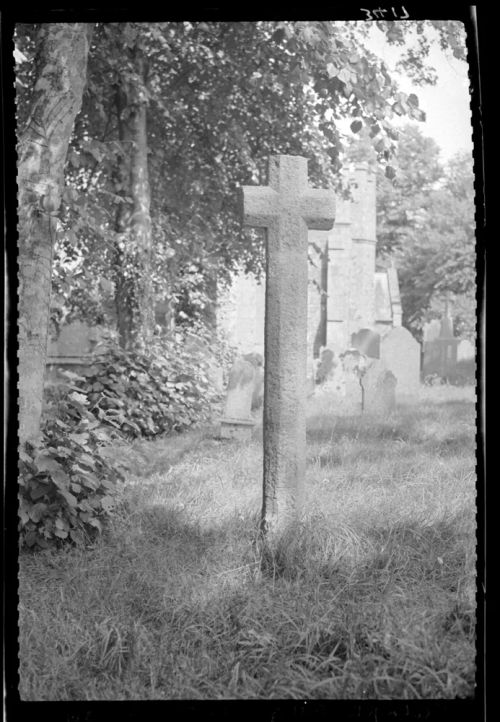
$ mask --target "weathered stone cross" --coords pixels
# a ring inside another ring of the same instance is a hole
[[[305,420],[308,266],[308,229],[327,230],[332,229],[335,213],[335,199],[332,191],[312,189],[308,186],[307,159],[299,156],[271,156],[269,163],[269,187],[243,187],[243,212],[245,225],[267,228],[265,336],[264,449],[264,488],[262,522],[265,533],[280,533],[292,520],[299,505],[305,472],[306,450],[306,429]]]

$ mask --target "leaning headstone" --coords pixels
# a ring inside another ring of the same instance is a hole
[[[335,198],[331,190],[315,190],[308,186],[307,158],[282,155],[269,158],[268,187],[243,187],[243,207],[244,225],[267,228],[265,352],[264,451],[264,468],[263,531],[273,535],[284,529],[296,515],[305,477],[306,439],[305,409],[306,403],[308,262],[308,229],[331,230],[334,220]]]
[[[361,329],[357,332],[352,334],[351,339],[351,346],[370,358],[376,359],[380,359],[380,334],[365,328],[366,329]]]
[[[398,396],[413,396],[419,393],[420,381],[420,345],[405,327],[395,327],[381,338],[380,351],[380,358],[397,379],[397,390]]]
[[[255,367],[247,360],[240,358],[235,361],[229,374],[228,385],[223,418],[221,420],[220,434],[221,438],[234,439],[242,441],[247,440],[251,437],[252,431],[255,423],[251,415],[252,397],[254,392],[255,376]]]
[[[361,378],[361,383],[363,394],[363,404],[362,402],[363,413],[374,415],[386,416],[395,408],[395,397],[397,380],[393,373],[389,371],[382,361],[375,359],[370,364]]]

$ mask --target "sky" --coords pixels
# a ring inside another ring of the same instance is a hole
[[[388,44],[383,33],[374,27],[367,45],[374,53],[383,58],[387,65],[393,72],[402,91],[408,93],[415,93],[419,99],[419,106],[426,114],[426,122],[409,121],[406,117],[392,119],[395,125],[411,122],[417,126],[425,136],[433,138],[441,149],[441,160],[446,163],[456,152],[465,151],[472,153],[472,132],[468,68],[468,64],[453,57],[450,52],[446,53],[440,49],[437,39],[432,39],[428,63],[435,68],[438,78],[435,86],[413,86],[411,79],[394,71],[394,67],[400,55],[400,49]]]

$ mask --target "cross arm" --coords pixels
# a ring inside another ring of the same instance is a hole
[[[278,206],[278,193],[269,187],[253,186],[243,186],[241,190],[243,210],[243,221],[245,226],[262,227],[269,227],[276,218]]]
[[[331,230],[335,220],[335,197],[333,191],[324,189],[311,189],[302,195],[300,206],[301,215],[310,230]]]

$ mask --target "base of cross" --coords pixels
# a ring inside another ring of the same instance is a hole
[[[220,438],[228,439],[232,439],[240,441],[245,441],[250,439],[255,425],[255,421],[251,419],[242,419],[225,417],[225,418],[221,419],[220,433],[219,434]]]

